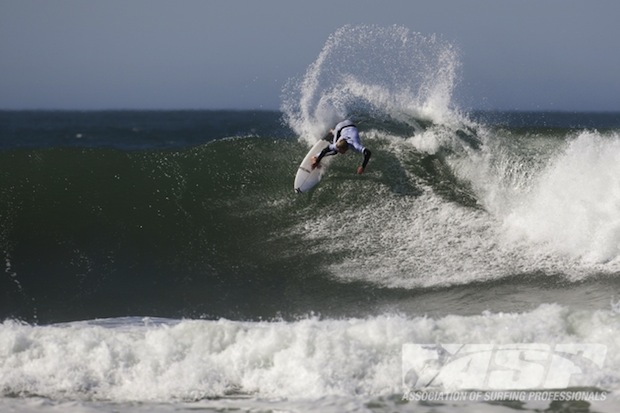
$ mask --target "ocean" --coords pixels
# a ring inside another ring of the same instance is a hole
[[[449,44],[399,29],[344,28],[333,36],[305,75],[287,85],[279,111],[0,111],[0,251],[4,268],[0,277],[0,409],[4,412],[513,412],[616,412],[620,401],[620,113],[474,111],[457,107],[453,99],[458,58]],[[373,156],[364,174],[354,174],[362,156],[351,152],[326,159],[323,180],[308,194],[296,194],[292,188],[296,169],[313,142],[344,116],[352,117]],[[351,45],[369,45],[369,39],[379,41],[393,71],[377,79],[376,70],[364,70],[343,77]],[[417,75],[402,87],[408,68]]]

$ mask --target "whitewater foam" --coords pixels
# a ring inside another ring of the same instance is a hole
[[[584,367],[577,385],[616,391],[620,382],[619,318],[617,314],[610,310],[572,311],[563,306],[547,304],[527,313],[486,313],[470,317],[451,315],[437,319],[389,314],[366,318],[341,320],[310,318],[297,321],[241,322],[222,319],[215,321],[188,320],[153,323],[130,319],[77,322],[64,325],[34,326],[7,321],[0,325],[0,365],[3,372],[0,381],[2,395],[38,395],[57,400],[109,400],[119,402],[135,400],[148,401],[192,400],[239,395],[261,398],[298,400],[317,399],[333,396],[373,398],[402,393],[402,346],[407,343],[548,343],[598,343],[607,347],[607,356],[603,367]]]
[[[599,264],[607,263],[617,269],[620,249],[620,138],[615,134],[606,136],[596,132],[585,131],[578,134],[576,138],[567,143],[566,147],[557,154],[534,181],[532,186],[504,217],[504,226],[514,240],[523,239],[543,246],[553,252],[581,260],[586,263]]]

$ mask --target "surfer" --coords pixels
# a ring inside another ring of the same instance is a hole
[[[371,151],[364,147],[361,143],[357,127],[349,120],[344,120],[336,125],[327,135],[324,139],[332,143],[324,149],[318,154],[312,158],[312,169],[318,167],[323,157],[339,154],[344,154],[351,147],[358,152],[362,153],[364,157],[362,165],[357,168],[357,174],[363,174],[371,156]]]

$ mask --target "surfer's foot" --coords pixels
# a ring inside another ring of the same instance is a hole
[[[318,157],[314,156],[310,159],[312,160],[312,164],[311,165],[312,169],[314,169],[320,166],[319,165],[317,162],[317,158]]]

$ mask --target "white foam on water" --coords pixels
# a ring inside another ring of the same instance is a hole
[[[326,319],[310,318],[292,322],[282,321],[256,322],[188,320],[154,324],[123,321],[112,325],[99,322],[73,323],[64,325],[34,326],[8,321],[0,324],[0,390],[4,396],[36,395],[55,400],[147,401],[164,402],[240,396],[263,399],[316,400],[328,397],[373,399],[402,393],[402,346],[407,343],[425,344],[442,343],[599,343],[607,348],[604,366],[584,367],[576,382],[578,386],[590,386],[612,391],[620,390],[620,316],[612,310],[575,311],[559,305],[545,304],[528,313],[485,313],[475,316],[448,315],[437,319],[388,314],[360,319]]]
[[[518,202],[514,202],[504,218],[504,227],[509,237],[515,241],[522,240],[542,246],[552,252],[576,259],[585,265],[605,264],[618,270],[620,257],[620,138],[617,134],[605,135],[597,132],[585,131],[580,133],[550,160]]]
[[[330,272],[341,281],[363,280],[388,287],[411,288],[465,283],[477,280],[489,279],[510,273],[513,263],[497,260],[505,253],[497,242],[496,228],[485,211],[466,208],[444,201],[428,190],[418,197],[396,197],[380,187],[376,191],[375,201],[361,206],[352,205],[348,208],[341,208],[329,215],[321,214],[314,219],[305,221],[306,229],[302,236],[306,238],[309,249],[315,248],[320,251],[326,248],[340,257],[340,261],[330,263]],[[317,265],[323,264],[319,259]]]

